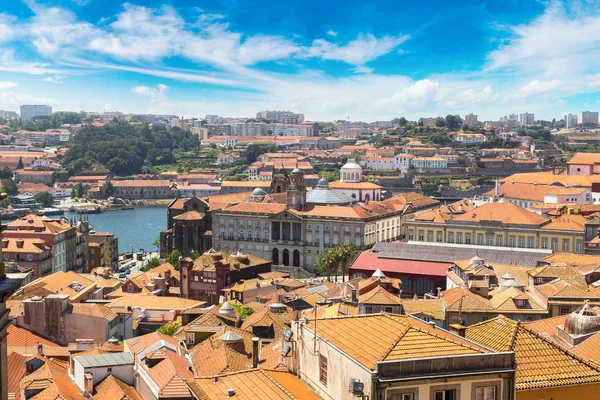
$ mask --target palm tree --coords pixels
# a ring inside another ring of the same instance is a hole
[[[332,272],[337,272],[337,261],[336,256],[334,252],[335,248],[330,248],[321,253],[318,264],[316,265],[316,269],[319,273],[327,275],[327,279],[329,282]]]
[[[345,242],[343,242],[335,248],[336,256],[336,264],[339,268],[344,282],[350,266],[360,251],[353,245],[349,244]]]

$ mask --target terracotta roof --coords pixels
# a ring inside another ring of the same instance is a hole
[[[114,300],[107,304],[107,306],[113,309],[118,308],[136,307],[137,306],[152,310],[171,310],[180,311],[191,308],[204,306],[207,302],[168,296],[159,296],[145,295],[140,293],[121,297]]]
[[[37,294],[39,289],[52,293],[64,295],[68,295],[73,302],[77,302],[82,297],[83,297],[96,287],[96,283],[88,279],[83,276],[72,271],[67,272],[59,271],[54,273],[37,279],[22,288],[23,294],[26,296],[31,296]],[[83,286],[83,288],[73,285],[73,283],[78,283]]]
[[[343,182],[338,180],[333,182],[329,183],[329,187],[332,189],[336,189],[367,190],[374,190],[381,189],[382,186],[369,182],[356,182],[358,183]]]
[[[113,180],[112,183],[114,187],[169,187],[172,183],[168,180]]]
[[[190,395],[189,390],[186,384],[186,380],[193,378],[193,374],[188,368],[188,360],[184,357],[168,351],[165,358],[152,367],[148,367],[145,363],[139,363],[140,367],[145,369],[152,380],[158,386],[160,393],[160,398],[186,398]]]
[[[587,221],[586,218],[581,215],[575,215],[562,215],[558,217],[553,219],[547,224],[541,227],[541,229],[548,230],[565,230],[574,231],[579,233],[583,233],[585,229],[585,225]]]
[[[486,203],[464,214],[453,217],[453,221],[470,222],[476,223],[484,221],[489,221],[500,222],[504,224],[535,225],[541,225],[549,219],[538,214],[509,203]]]
[[[159,332],[153,332],[148,334],[125,340],[125,347],[130,353],[135,354],[142,350],[147,349],[151,346],[160,341],[164,341],[176,347],[180,346],[179,345],[179,341],[174,338]]]
[[[596,182],[600,182],[600,175],[590,175],[586,176],[576,175],[556,175],[552,171],[540,172],[520,173],[512,175],[502,179],[501,182],[513,182],[511,181],[542,185],[561,185],[565,187],[579,186],[584,187],[591,187],[592,183]]]
[[[573,165],[589,165],[600,164],[600,154],[594,153],[576,153],[566,164]]]
[[[494,310],[492,303],[488,299],[473,293],[463,286],[461,286],[450,289],[441,292],[441,300],[446,310],[457,311],[461,308],[463,312],[490,312]]]
[[[528,275],[537,278],[559,278],[565,281],[581,288],[587,288],[587,284],[584,277],[581,274],[576,268],[558,264],[560,265],[546,265],[535,268],[528,271]]]
[[[543,204],[545,195],[579,195],[586,191],[586,188],[566,188],[559,186],[536,184],[517,182],[506,182],[499,186],[499,194],[506,198],[537,202]],[[491,196],[495,194],[495,189],[492,189],[485,194]]]
[[[33,373],[25,376],[21,382],[21,388],[27,390],[41,390],[41,392],[30,398],[34,400],[67,399],[80,400],[86,399],[83,394],[69,376],[68,369],[68,364],[52,359],[45,359],[46,363]]]
[[[220,262],[223,264],[229,264],[230,270],[239,270],[248,267],[266,264],[270,263],[270,261],[251,254],[228,254],[224,252],[211,250],[204,253],[194,260],[193,269],[199,271],[214,270],[216,262]]]
[[[212,376],[229,372],[246,370],[252,367],[252,340],[253,334],[249,331],[227,326],[224,327],[193,348],[190,353],[192,363],[195,376]],[[243,339],[239,342],[230,345],[223,342],[220,338],[226,333],[231,331]]]
[[[276,340],[281,339],[284,327],[291,324],[291,317],[288,312],[280,313],[274,313],[267,308],[266,310],[255,312],[244,319],[241,328],[252,332],[253,326],[268,327],[272,327],[274,336],[273,339]]]
[[[261,370],[252,370],[221,375],[215,383],[213,378],[197,378],[190,382],[190,387],[200,400],[209,400],[222,398],[226,398],[229,389],[235,389],[235,398],[241,400],[315,400],[319,398],[313,393],[297,378],[289,373],[281,372],[269,372]]]
[[[201,220],[204,218],[205,214],[192,210],[179,215],[178,215],[172,218],[175,220]]]
[[[548,312],[545,306],[541,304],[529,293],[520,290],[515,287],[510,287],[500,292],[494,290],[489,293],[490,300],[496,311],[504,313],[521,313],[526,314],[530,313],[541,314],[547,314]],[[526,302],[526,306],[517,306],[514,300],[522,300]]]
[[[23,328],[10,324],[7,330],[8,335],[7,338],[7,347],[30,347],[35,346],[38,344],[42,344],[46,346],[55,347],[62,347],[61,345],[43,337],[35,333]]]
[[[25,361],[27,360],[27,357],[21,355],[13,352],[8,355],[7,360],[7,367],[8,375],[7,379],[8,385],[8,392],[9,400],[12,396],[13,399],[17,400],[21,399],[20,386],[20,382],[24,375],[25,375],[26,369]]]
[[[142,398],[135,389],[112,375],[110,375],[96,386],[95,388],[94,400],[141,400]]]
[[[438,299],[427,299],[409,300],[407,299],[402,301],[402,305],[405,314],[410,315],[418,314],[422,313],[430,316],[438,320],[444,320],[445,316],[441,301]]]
[[[444,277],[447,271],[452,265],[452,263],[399,259],[383,257],[381,253],[377,253],[363,250],[350,266],[350,271],[358,270],[375,271],[378,269],[385,273],[396,274],[417,274],[419,275],[426,274],[430,276]]]
[[[543,294],[545,298],[552,297],[560,297],[579,298],[583,299],[590,298],[598,298],[600,301],[600,296],[591,292],[586,288],[584,289],[574,285],[562,279],[557,279],[552,281],[535,287],[537,291]]]
[[[534,332],[525,325],[502,316],[468,327],[466,331],[466,337],[496,351],[514,351],[516,364],[516,389],[521,390],[556,387],[596,382],[600,382],[600,369],[597,368],[557,346],[549,340]]]
[[[426,323],[407,316],[384,314],[370,314],[357,316],[320,319],[317,323],[318,335],[369,369],[374,370],[378,361],[383,361],[458,355],[483,353],[487,351],[440,329],[433,328]],[[309,320],[305,327],[313,332],[314,326],[314,320]]]
[[[81,314],[105,319],[110,322],[114,320],[118,315],[112,310],[110,308],[100,304],[88,303],[72,303],[72,313]]]
[[[362,304],[390,305],[398,305],[402,303],[399,297],[392,294],[386,290],[381,286],[376,286],[375,288],[368,292],[359,296],[359,303]]]

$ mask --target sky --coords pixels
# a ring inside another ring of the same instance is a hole
[[[444,0],[416,1],[210,0],[134,0],[126,3],[110,0],[4,0],[0,12],[0,109],[17,111],[21,104],[51,104],[55,110],[175,114],[188,118],[210,114],[251,117],[264,109],[279,109],[305,113],[306,120],[385,120],[403,116],[411,120],[438,115],[475,113],[484,121],[513,113],[534,112],[537,119],[561,118],[565,113],[600,109],[600,4],[595,1]]]

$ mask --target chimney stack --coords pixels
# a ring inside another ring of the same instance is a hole
[[[257,337],[253,337],[252,340],[252,368],[256,368],[258,367],[259,359],[259,338]]]

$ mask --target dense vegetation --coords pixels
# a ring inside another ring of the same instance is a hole
[[[198,149],[199,145],[198,137],[187,131],[175,128],[169,131],[162,127],[149,128],[148,125],[132,125],[125,123],[117,123],[101,127],[89,126],[84,127],[75,137],[74,141],[69,150],[64,156],[63,163],[70,173],[77,174],[94,171],[107,170],[116,175],[126,176],[138,173],[152,173],[156,171],[155,167],[175,163],[175,156],[177,152],[185,152]]]

